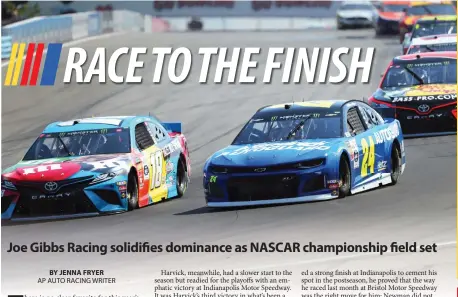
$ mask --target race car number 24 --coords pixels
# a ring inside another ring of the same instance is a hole
[[[368,136],[369,142],[364,138],[361,141],[363,156],[361,170],[361,177],[366,177],[368,174],[368,169],[371,175],[372,174],[374,173],[375,159],[375,147],[374,142],[372,136]]]
[[[158,151],[152,154],[151,153],[151,158],[150,158],[152,174],[151,175],[151,185],[150,190],[154,190],[156,188],[160,187],[162,179],[163,163],[162,151]]]

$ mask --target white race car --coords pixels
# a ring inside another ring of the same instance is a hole
[[[352,27],[373,27],[377,11],[370,1],[347,1],[343,2],[337,11],[336,19],[337,23],[337,27],[339,30]]]
[[[457,51],[457,38],[456,34],[443,34],[439,35],[429,36],[418,38],[413,39],[411,44],[407,51],[407,54],[412,54],[424,52],[432,52],[453,51]]]

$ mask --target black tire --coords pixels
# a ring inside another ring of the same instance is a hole
[[[136,175],[133,173],[129,174],[129,175],[127,187],[128,210],[131,211],[138,208],[138,184]]]
[[[400,150],[396,144],[393,144],[393,146],[391,154],[391,177],[392,181],[390,185],[396,185],[401,174],[402,159]]]
[[[351,172],[349,163],[345,157],[342,157],[340,161],[339,168],[339,198],[343,198],[350,195],[351,185]]]
[[[186,191],[188,184],[188,179],[186,167],[185,162],[180,157],[179,161],[177,171],[176,181],[177,195],[178,198],[182,197]]]

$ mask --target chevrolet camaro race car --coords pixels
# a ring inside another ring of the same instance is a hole
[[[203,184],[207,207],[226,207],[276,204],[333,199],[390,184],[396,184],[405,167],[405,155],[402,132],[398,121],[394,119],[383,119],[373,108],[361,101],[354,101],[338,100],[334,101],[314,101],[284,104],[269,106],[259,109],[239,133],[231,145],[213,154],[205,163],[203,174]]]
[[[454,16],[432,17],[426,17],[419,19],[415,25],[413,30],[404,40],[402,44],[402,54],[406,54],[413,41],[418,38],[437,35],[442,34],[457,34],[457,19],[456,15]]]
[[[2,219],[17,220],[67,218],[122,212],[144,206],[167,199],[183,195],[186,190],[191,171],[186,139],[181,132],[181,123],[162,123],[153,116],[131,116],[129,117],[105,117],[81,119],[64,122],[58,122],[48,125],[36,140],[19,163],[5,170],[1,175],[2,206]]]
[[[457,125],[456,110],[457,103],[456,98],[457,71],[456,64],[457,52],[429,52],[395,57],[389,65],[377,90],[368,100],[370,105],[374,108],[384,117],[397,118],[401,123],[404,136],[422,136],[456,134]]]
[[[375,26],[376,35],[380,35],[392,33],[397,35],[399,32],[399,23],[403,15],[403,10],[408,7],[409,1],[383,1],[378,9],[378,14],[375,22]]]

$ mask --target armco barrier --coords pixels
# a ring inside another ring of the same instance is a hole
[[[319,28],[326,29],[335,28],[336,24],[335,19],[331,18],[318,18],[272,17],[250,18],[252,17],[203,17],[199,19],[203,24],[203,31],[279,31],[302,30]],[[163,26],[164,23],[168,24],[168,31],[177,31],[179,32],[188,31],[188,24],[192,18],[170,17],[167,18],[160,18],[162,22],[156,20],[153,24],[153,31],[162,31],[158,26]]]
[[[145,27],[145,19],[144,15],[134,12],[124,10],[120,11],[102,11],[104,12],[95,11],[55,16],[41,17],[32,18],[27,20],[9,25],[2,28],[2,36],[9,36],[7,43],[2,39],[2,59],[9,58],[11,50],[11,44],[17,42],[30,43],[28,42],[61,43],[110,32],[127,31],[143,31]]]
[[[1,42],[2,44],[2,59],[8,59],[11,53],[12,42],[12,38],[9,36],[2,36]]]

